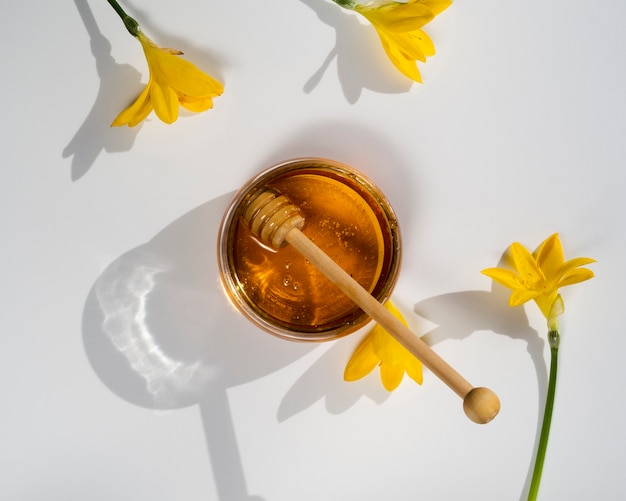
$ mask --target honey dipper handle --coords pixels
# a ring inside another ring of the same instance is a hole
[[[460,397],[464,400],[464,411],[472,421],[482,424],[487,423],[496,416],[500,408],[498,397],[490,390],[486,388],[475,388],[438,355],[425,343],[397,319],[375,298],[297,228],[293,228],[287,233],[285,240],[303,255],[307,259],[335,285],[373,319],[405,347]]]

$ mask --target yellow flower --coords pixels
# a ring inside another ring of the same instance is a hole
[[[595,262],[594,259],[582,257],[565,261],[562,247],[558,234],[555,233],[546,239],[532,254],[522,245],[516,242],[510,246],[510,254],[515,271],[501,268],[488,268],[481,272],[512,291],[509,301],[509,306],[518,306],[532,299],[536,302],[543,314],[549,322],[554,322],[556,318],[563,310],[562,301],[558,292],[560,288],[587,280],[595,276],[591,270],[580,267]]]
[[[452,0],[410,0],[405,3],[394,1],[370,3],[364,5],[356,4],[351,8],[366,18],[377,31],[384,49],[387,55],[395,66],[407,77],[418,82],[422,82],[416,61],[426,62],[426,58],[435,54],[435,49],[431,39],[421,28],[451,4]]]
[[[137,37],[143,48],[147,61],[150,75],[148,84],[133,104],[119,114],[111,126],[121,126],[126,125],[133,127],[143,120],[153,109],[160,120],[169,124],[177,120],[179,104],[193,112],[200,112],[209,109],[213,106],[212,98],[221,95],[224,86],[191,63],[179,57],[182,53],[181,51],[159,47],[137,28]]]
[[[405,373],[419,384],[422,384],[422,363],[381,327],[377,324],[361,342],[348,362],[344,374],[344,380],[349,381],[355,381],[369,374],[376,366],[380,365],[380,376],[384,387],[389,391],[393,391],[401,382]],[[389,300],[384,306],[406,326],[406,322],[399,311]]]

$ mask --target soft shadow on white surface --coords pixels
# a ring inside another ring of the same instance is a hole
[[[318,122],[294,129],[292,134],[283,141],[282,146],[275,148],[273,152],[265,157],[261,165],[265,167],[291,158],[308,156],[315,157],[324,157],[345,163],[358,170],[378,186],[389,200],[398,218],[402,234],[403,240],[409,240],[412,236],[407,229],[414,233],[418,233],[420,229],[416,222],[415,216],[421,209],[419,191],[414,187],[420,183],[413,176],[419,176],[421,168],[419,153],[408,160],[398,153],[398,149],[373,128],[347,120],[334,120]],[[420,138],[416,138],[414,143],[419,147]]]
[[[378,404],[382,404],[391,395],[379,383],[373,384],[368,378],[353,382],[343,382],[343,370],[356,345],[345,340],[335,341],[331,347],[315,362],[306,371],[287,392],[280,404],[277,414],[278,421],[282,422],[307,409],[320,400],[324,400],[327,411],[332,414],[339,414],[346,411],[359,401],[362,397],[366,397]],[[370,329],[374,325],[370,323],[365,329]],[[359,336],[357,332],[350,336]]]
[[[86,174],[102,151],[113,152],[123,152],[131,149],[141,125],[134,128],[109,126],[117,114],[111,110],[123,111],[120,96],[126,95],[129,89],[137,88],[137,95],[141,89],[141,74],[134,68],[128,64],[119,65],[111,55],[111,44],[101,33],[90,8],[85,0],[74,0],[82,20],[91,40],[91,48],[100,82],[100,86],[94,102],[84,121],[62,153],[63,158],[72,157],[71,170],[71,179],[75,182]]]
[[[373,47],[377,50],[370,50],[372,45],[376,44],[380,45],[376,31],[371,25],[360,23],[356,15],[343,9],[331,2],[316,0],[300,0],[314,10],[320,20],[327,25],[335,29],[336,43],[320,66],[313,74],[304,85],[303,90],[307,93],[312,92],[321,81],[333,61],[336,61],[338,76],[346,100],[351,104],[356,103],[361,96],[362,90],[366,88],[376,92],[385,93],[399,93],[408,92],[414,83],[400,74],[389,60],[378,59],[372,54],[382,54],[380,47]]]
[[[248,494],[226,392],[227,388],[263,377],[289,364],[315,348],[316,344],[289,343],[262,332],[236,312],[228,302],[219,284],[216,254],[218,226],[232,195],[224,195],[196,208],[170,224],[148,242],[125,253],[108,266],[95,282],[87,298],[83,316],[83,341],[87,356],[96,374],[112,392],[133,404],[154,409],[176,409],[199,404],[209,453],[220,501],[260,500]]]
[[[537,371],[538,393],[541,400],[538,410],[534,449],[523,491],[520,496],[520,501],[526,499],[532,476],[534,457],[537,449],[547,388],[548,375],[544,357],[545,342],[535,329],[531,328],[523,307],[512,308],[508,306],[509,291],[503,287],[494,283],[491,291],[476,290],[455,292],[429,298],[419,302],[413,307],[416,314],[437,326],[421,338],[431,346],[448,339],[463,340],[476,331],[489,331],[527,342],[527,350]]]
[[[95,372],[112,392],[133,404],[154,409],[176,409],[199,404],[214,476],[221,501],[250,500],[227,398],[227,389],[265,376],[295,361],[320,345],[285,342],[261,331],[236,312],[226,299],[219,283],[216,253],[219,224],[231,198],[231,194],[219,197],[189,212],[167,226],[148,242],[128,251],[109,265],[97,279],[88,295],[83,316],[83,341],[88,358]],[[266,160],[263,168],[289,158],[305,156],[325,156],[349,163],[369,175],[373,172],[385,172],[385,188],[391,190],[406,212],[412,212],[413,198],[408,196],[407,187],[412,185],[404,177],[410,170],[375,133],[350,123],[333,122],[313,125],[296,132]],[[305,372],[283,398],[278,411],[278,420],[282,421],[305,409],[325,395],[328,412],[335,414],[345,411],[364,395],[379,403],[389,396],[380,386],[361,383],[342,384],[341,377],[351,347],[345,343],[336,343]],[[353,152],[349,159],[339,155],[346,151]]]

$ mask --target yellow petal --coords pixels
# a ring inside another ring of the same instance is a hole
[[[179,102],[176,94],[172,88],[167,85],[153,84],[151,91],[151,96],[155,113],[164,122],[170,124],[176,121],[178,117],[178,110]]]
[[[429,7],[435,16],[439,14],[450,6],[453,0],[421,0],[421,4],[422,3],[428,7]]]
[[[404,365],[404,369],[409,377],[414,380],[417,384],[421,385],[423,382],[423,377],[422,364],[420,360],[412,356],[410,360],[405,361]]]
[[[422,62],[426,62],[426,57],[434,55],[435,49],[430,37],[422,30],[417,30],[413,32],[400,34],[388,33],[381,34],[381,40],[384,38],[390,49],[393,55],[388,53],[391,59],[407,60],[411,62],[418,60]]]
[[[564,271],[569,269],[578,267],[597,262],[595,259],[584,257],[580,257],[578,258],[574,258],[569,260],[562,265],[560,271]]]
[[[361,342],[349,360],[344,373],[344,380],[353,381],[361,378],[368,374],[378,365],[380,366],[380,375],[382,383],[387,390],[391,391],[397,387],[401,381],[405,372],[420,385],[422,381],[422,363],[381,327],[378,323]],[[400,312],[390,300],[384,306],[406,326],[406,322]]]
[[[564,261],[564,256],[562,246],[557,232],[543,241],[533,255],[539,267],[548,281],[554,278]]]
[[[417,30],[426,24],[434,18],[433,11],[427,6],[421,3],[413,1],[405,3],[391,2],[373,8],[365,6],[357,5],[355,10],[363,15],[373,24],[389,32],[407,32]]]
[[[402,379],[405,371],[410,375],[410,377],[420,384],[422,380],[422,363],[402,345],[378,324],[372,331],[372,345],[375,353],[381,362],[380,368],[384,386],[390,391],[397,386]],[[391,301],[386,301],[385,308],[389,310],[403,325],[407,326],[407,323],[399,310]]]
[[[179,99],[181,105],[190,111],[195,112],[200,112],[205,111],[213,107],[213,102],[211,97],[207,97],[197,98],[187,96],[179,97]]]
[[[511,246],[511,253],[515,267],[521,280],[525,283],[528,288],[533,288],[540,282],[545,282],[545,277],[542,271],[539,267],[535,259],[525,247],[518,243],[513,243]]]
[[[423,82],[415,61],[417,57],[408,59],[395,42],[390,38],[388,34],[382,33],[379,32],[380,39],[383,47],[389,59],[396,67],[399,71],[409,78],[417,82]]]
[[[371,340],[371,332],[363,339],[349,360],[344,371],[344,380],[349,381],[355,381],[369,374],[380,362],[374,352]]]
[[[138,113],[134,116],[132,120],[129,121],[127,125],[130,127],[134,127],[137,125],[147,117],[153,109],[151,102],[147,101],[142,109],[138,111]]]
[[[512,293],[509,299],[509,305],[512,307],[518,306],[530,300],[540,296],[540,292],[532,290],[524,289],[515,289]]]
[[[512,271],[500,268],[489,268],[481,271],[481,273],[491,278],[496,282],[508,288],[513,290],[518,289],[523,287],[523,284],[518,275]]]
[[[374,351],[379,359],[383,362],[395,365],[400,363],[405,352],[408,353],[406,349],[388,333],[387,333],[383,327],[378,324],[372,329],[372,334],[371,338]],[[389,311],[406,327],[407,323],[398,309],[391,301],[387,301],[384,306]]]
[[[394,365],[401,364],[403,359],[405,358],[405,354],[410,353],[397,340],[381,328],[382,333],[379,330],[378,335],[373,336],[373,345],[375,353],[380,360],[385,363],[390,363]]]
[[[534,298],[535,302],[546,319],[549,319],[551,310],[558,295],[558,289],[555,289],[546,294],[542,294]]]
[[[223,90],[223,85],[200,70],[190,62],[175,56],[167,56],[167,60],[162,57],[158,59],[159,70],[164,80],[179,93],[192,96],[207,96],[214,97],[222,94]]]
[[[121,126],[125,125],[134,126],[146,117],[152,109],[149,93],[151,82],[150,80],[148,84],[133,103],[119,114],[112,123],[111,126]]]
[[[417,47],[422,54],[427,57],[433,56],[435,53],[435,48],[433,43],[431,39],[425,31],[421,30],[417,30],[412,32],[407,35],[411,43],[411,47],[415,48]],[[409,51],[408,54],[413,55]]]
[[[426,58],[435,54],[435,49],[431,39],[421,28],[449,5],[451,0],[410,0],[406,3],[393,1],[374,6],[358,5],[354,9],[368,19],[377,31],[386,54],[399,71],[409,78],[418,82],[422,81],[416,61],[426,62]]]
[[[183,52],[159,47],[141,32],[139,38],[143,48],[150,67],[151,72],[155,74],[155,78],[161,83],[165,82],[179,93],[183,95],[213,97],[220,95],[223,91],[223,85],[199,69],[192,63],[179,57]]]
[[[594,273],[590,270],[585,268],[576,268],[564,273],[559,282],[559,287],[563,287],[571,285],[585,281],[590,279],[594,277]]]
[[[404,374],[404,369],[403,367],[390,364],[382,362],[380,366],[380,375],[383,386],[390,392],[397,388],[401,382],[403,378]]]

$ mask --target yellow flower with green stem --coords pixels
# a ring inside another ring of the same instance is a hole
[[[562,311],[559,293],[560,288],[587,280],[594,276],[593,271],[580,267],[592,263],[596,260],[583,257],[565,261],[562,246],[558,234],[553,234],[544,241],[532,254],[522,245],[516,242],[510,246],[510,255],[515,271],[501,268],[488,268],[481,272],[512,291],[508,304],[513,307],[520,305],[530,300],[534,300],[548,321],[548,328],[558,331],[558,316]]]
[[[512,291],[508,304],[513,307],[521,305],[533,299],[547,320],[548,332],[548,340],[551,352],[550,373],[542,428],[528,497],[529,501],[536,500],[540,483],[550,430],[555,394],[559,346],[560,338],[558,318],[564,311],[564,303],[559,292],[560,288],[582,282],[594,277],[594,272],[582,266],[593,263],[594,259],[584,257],[576,258],[565,261],[562,246],[558,234],[552,234],[532,253],[520,243],[514,243],[509,247],[513,270],[504,268],[488,268],[481,272]]]
[[[377,324],[364,338],[356,349],[348,362],[344,372],[344,380],[353,381],[360,379],[368,374],[378,366],[380,367],[380,376],[384,387],[389,391],[393,391],[401,382],[405,373],[419,384],[422,384],[422,363],[394,338]],[[386,301],[385,307],[406,326],[406,322],[400,312],[391,301]]]
[[[115,0],[107,0],[122,19],[128,31],[139,40],[144,51],[150,75],[148,83],[137,99],[117,116],[111,125],[116,126],[128,125],[130,127],[136,126],[154,110],[158,118],[169,125],[177,120],[179,112],[179,105],[194,113],[209,110],[213,105],[213,98],[222,94],[224,86],[191,63],[179,57],[183,53],[178,50],[159,47],[142,32],[136,20],[126,14]]]
[[[434,44],[428,35],[422,28],[450,5],[453,0],[410,0],[403,2],[386,0],[370,2],[362,4],[353,0],[332,0],[343,8],[357,12],[369,21],[376,30],[386,54],[399,71],[412,80],[422,82],[421,76],[416,61],[426,62],[426,58],[435,55]]]

